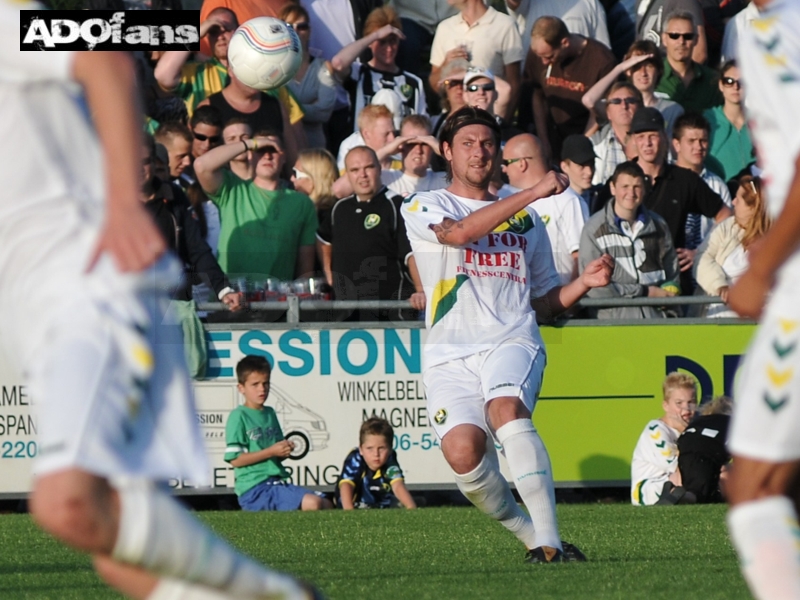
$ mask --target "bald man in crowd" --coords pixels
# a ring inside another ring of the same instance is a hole
[[[579,196],[569,187],[563,192],[537,200],[532,206],[545,224],[553,252],[556,269],[563,285],[578,277],[578,254],[581,233],[586,219]],[[503,149],[502,165],[511,186],[520,189],[530,189],[543,179],[549,170],[542,144],[537,137],[531,134],[520,134],[507,141]]]

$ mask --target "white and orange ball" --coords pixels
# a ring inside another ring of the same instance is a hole
[[[271,17],[257,17],[247,21],[236,30],[231,39],[228,50],[228,61],[235,76],[247,86],[264,91],[277,88],[290,81],[297,71],[302,61],[302,47],[297,33],[282,20]]]

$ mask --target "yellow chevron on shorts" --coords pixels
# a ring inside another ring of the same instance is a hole
[[[756,30],[760,32],[766,32],[770,30],[777,20],[777,17],[769,17],[771,18],[755,19],[750,22],[751,26]]]
[[[132,356],[137,363],[143,370],[150,371],[153,369],[154,363],[154,359],[152,354],[145,345],[136,344],[132,351]]]
[[[772,365],[767,365],[767,374],[770,381],[775,387],[783,387],[790,381],[793,375],[793,369],[791,368],[781,371],[776,370]]]
[[[778,319],[779,326],[782,331],[787,334],[792,333],[798,326],[798,321],[794,320],[782,319]]]

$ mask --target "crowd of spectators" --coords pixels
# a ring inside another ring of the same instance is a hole
[[[185,199],[215,262],[193,259],[194,298],[203,302],[233,288],[262,289],[270,281],[317,277],[328,284],[333,298],[352,300],[411,299],[415,309],[426,306],[398,207],[405,196],[448,186],[436,135],[449,113],[467,104],[494,114],[503,132],[502,164],[490,189],[501,197],[535,184],[553,167],[570,177],[570,190],[534,204],[546,225],[559,274],[566,283],[599,252],[616,256],[613,282],[590,295],[602,298],[704,294],[722,295],[747,262],[747,248],[766,228],[755,154],[747,126],[745,96],[735,58],[737,38],[758,14],[745,0],[504,0],[251,0],[204,0],[201,10],[201,54],[184,51],[153,52],[139,58],[146,122],[157,143],[150,156],[166,155],[162,179]],[[302,44],[302,64],[292,80],[280,89],[260,93],[237,80],[227,62],[228,43],[239,24],[255,16],[279,17],[297,32]],[[649,308],[596,310],[594,317],[650,318],[680,314],[679,309]],[[364,311],[350,318],[390,318],[389,314]],[[728,315],[723,306],[710,314]]]

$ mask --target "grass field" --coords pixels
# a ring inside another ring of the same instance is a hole
[[[395,600],[450,599],[582,598],[723,599],[749,598],[724,526],[724,506],[701,506],[636,508],[625,504],[558,505],[563,538],[577,544],[591,559],[585,564],[529,565],[522,562],[524,550],[502,527],[471,508],[431,508],[416,510],[298,513],[199,512],[199,516],[221,534],[262,561],[315,582],[331,600],[385,597]],[[94,599],[117,598],[95,576],[87,559],[60,546],[36,529],[27,515],[0,515],[0,597],[4,600],[29,599]]]

